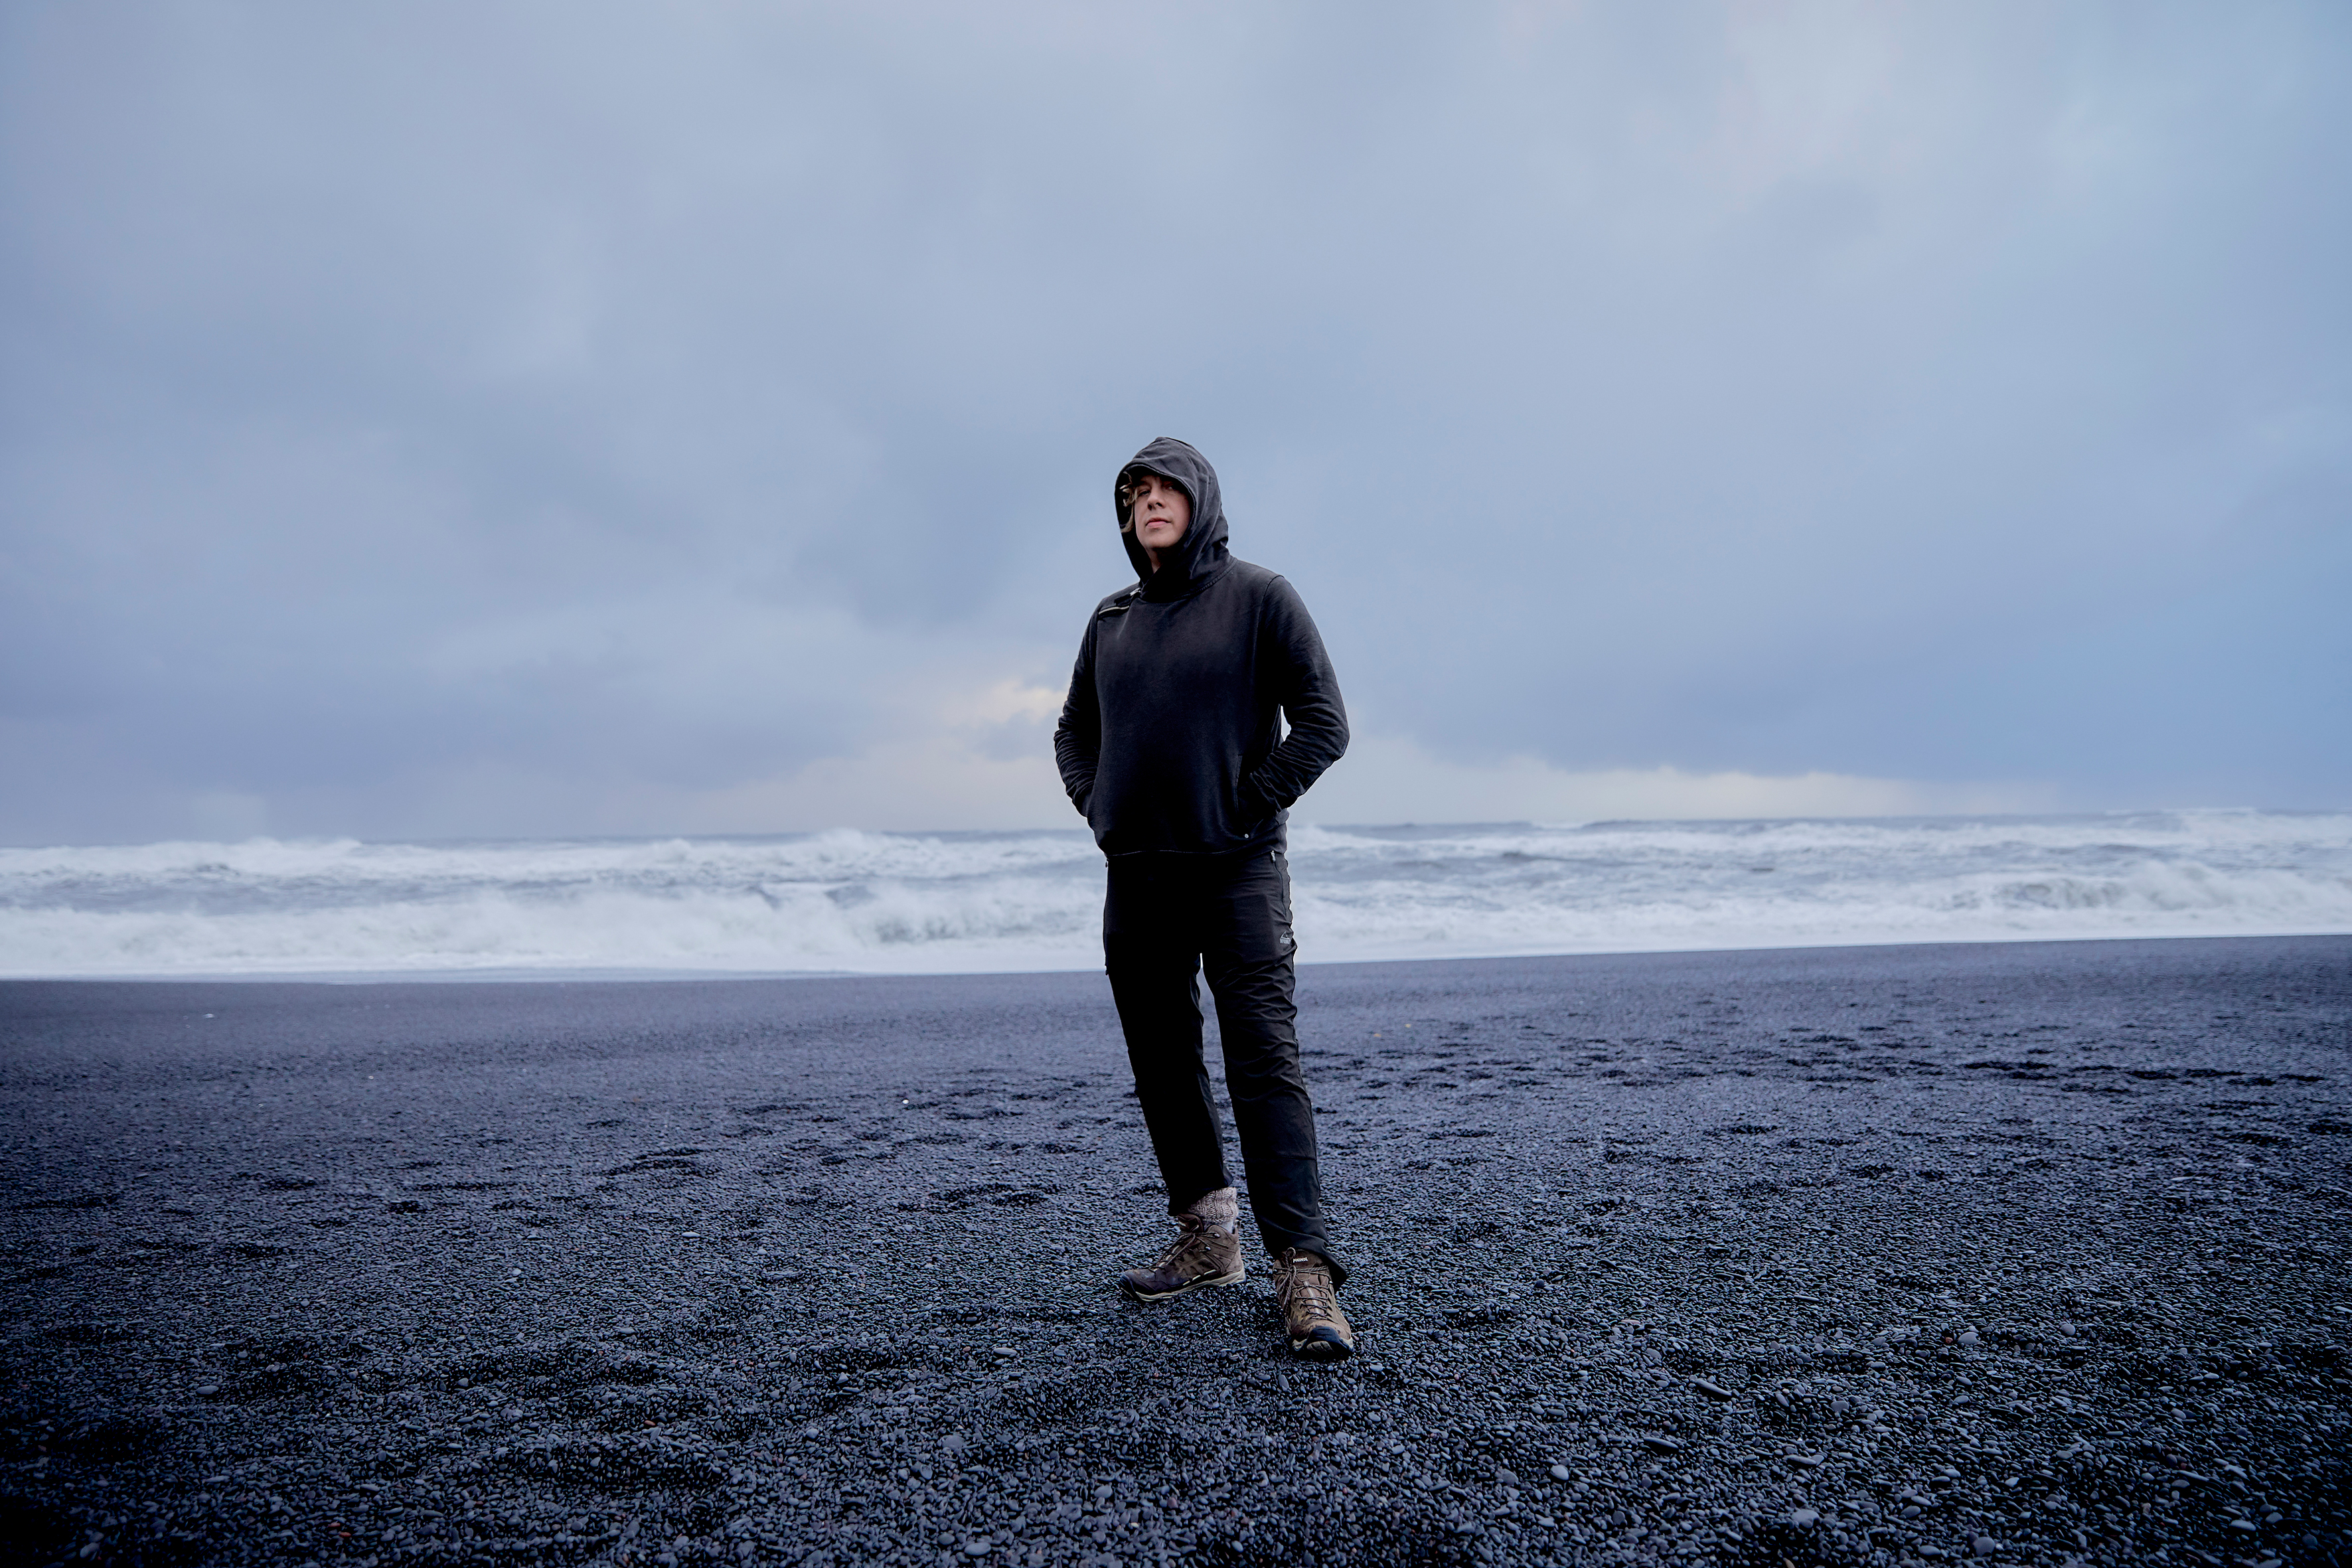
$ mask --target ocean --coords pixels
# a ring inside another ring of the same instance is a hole
[[[1003,972],[1096,967],[1103,865],[1083,831],[908,833],[839,831],[771,837],[418,843],[325,839],[0,849],[0,975],[10,977],[491,975]],[[2213,810],[2082,816],[1332,827],[1294,825],[1290,855],[1303,962],[1908,942],[2352,932],[2352,814]]]

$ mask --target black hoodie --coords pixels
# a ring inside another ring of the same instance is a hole
[[[1216,855],[1283,847],[1287,809],[1345,750],[1349,730],[1338,684],[1317,629],[1294,588],[1279,575],[1229,555],[1218,480],[1209,462],[1189,444],[1162,437],[1147,445],[1120,474],[1147,470],[1180,485],[1192,500],[1192,522],[1159,571],[1120,516],[1124,545],[1141,581],[1098,604],[1086,630],[1055,736],[1056,757],[1066,789],[1108,855],[1151,851]]]

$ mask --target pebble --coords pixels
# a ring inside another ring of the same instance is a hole
[[[1682,1451],[1685,1446],[1681,1441],[1657,1435],[1644,1434],[1641,1439],[1642,1444],[1653,1451],[1662,1453],[1677,1453]]]
[[[1972,1542],[1972,1550],[1977,1556],[1990,1556],[2000,1551],[2000,1543],[1989,1535],[1979,1535]]]
[[[1692,1375],[1685,1380],[1688,1385],[1708,1397],[1719,1400],[1729,1400],[1732,1396],[1731,1392],[1707,1378],[1700,1375]]]
[[[1555,1463],[1549,1466],[1549,1473],[1555,1479],[1564,1482],[1573,1480],[1572,1473],[1564,1464]]]
[[[1821,1517],[1817,1510],[1808,1508],[1797,1508],[1787,1516],[1787,1524],[1796,1528],[1809,1528],[1818,1523]]]

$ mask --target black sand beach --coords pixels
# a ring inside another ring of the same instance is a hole
[[[14,984],[0,987],[0,1125],[9,1256],[0,1539],[23,1562],[902,1563],[1573,1562],[2351,1563],[2352,938],[1904,948],[1335,966],[1302,971],[1303,1022],[1363,1355],[1332,1368],[1286,1359],[1265,1279],[1152,1309],[1126,1304],[1109,1283],[1166,1226],[1099,975],[550,984]]]

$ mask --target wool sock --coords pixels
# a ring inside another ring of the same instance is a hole
[[[1235,1187],[1224,1186],[1204,1194],[1191,1205],[1188,1212],[1201,1219],[1207,1226],[1229,1236],[1237,1235],[1238,1213],[1238,1194]]]

